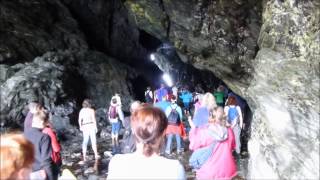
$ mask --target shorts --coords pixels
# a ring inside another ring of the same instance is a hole
[[[112,128],[112,132],[110,133],[114,134],[118,134],[120,130],[120,122],[118,121],[119,122],[111,123]]]

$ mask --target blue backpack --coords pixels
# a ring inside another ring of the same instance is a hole
[[[198,149],[194,151],[190,157],[189,161],[189,165],[194,169],[200,169],[204,163],[208,160],[213,153],[216,143],[212,143],[211,145],[204,147]]]
[[[239,115],[238,116],[237,106],[233,107],[230,107],[229,105],[228,116],[228,123],[232,124],[234,120],[238,120],[237,119]]]

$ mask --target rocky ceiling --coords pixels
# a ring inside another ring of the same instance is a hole
[[[222,83],[213,76],[218,77],[234,91],[246,99],[253,113],[253,117],[249,147],[250,158],[248,179],[319,179],[319,108],[320,10],[320,2],[315,0],[157,0],[32,0],[28,1],[14,0],[1,0],[0,5],[0,40],[1,128],[15,124],[19,125],[25,113],[24,106],[32,99],[41,100],[53,114],[55,125],[67,129],[70,123],[74,119],[82,98],[86,96],[96,99],[97,111],[100,123],[104,122],[104,109],[112,94],[119,92],[126,97],[123,104],[127,107],[134,94],[131,80],[143,75],[150,82],[154,73],[162,73],[148,59],[150,52],[155,52],[162,43],[169,43],[175,50],[173,57],[168,59],[165,53],[158,52],[159,59],[156,63],[160,69],[174,74],[178,80],[184,81],[182,74],[186,74],[185,79],[194,79],[205,84]]]

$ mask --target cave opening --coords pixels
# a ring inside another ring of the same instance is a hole
[[[137,77],[131,80],[132,86],[133,89],[131,90],[133,91],[135,100],[140,100],[138,101],[144,102],[145,100],[144,96],[144,92],[150,84],[142,75],[138,75]]]

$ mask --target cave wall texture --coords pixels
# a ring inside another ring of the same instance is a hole
[[[126,110],[133,97],[131,80],[140,74],[147,78],[151,75],[150,68],[133,68],[134,63],[146,65],[148,50],[142,45],[140,36],[143,31],[155,37],[161,42],[168,42],[174,46],[178,57],[169,62],[165,60],[157,62],[160,69],[179,75],[192,72],[186,70],[188,66],[211,72],[229,86],[232,90],[246,99],[253,113],[249,148],[250,158],[248,179],[319,179],[319,128],[320,22],[320,2],[316,0],[142,0],[109,1],[98,0],[1,0],[0,5],[0,42],[1,128],[15,124],[20,125],[26,112],[25,105],[32,99],[41,100],[52,113],[54,124],[58,129],[68,129],[75,120],[83,97],[91,97],[95,102],[99,121],[105,121],[104,108],[114,93],[118,92],[125,96],[123,100]]]

